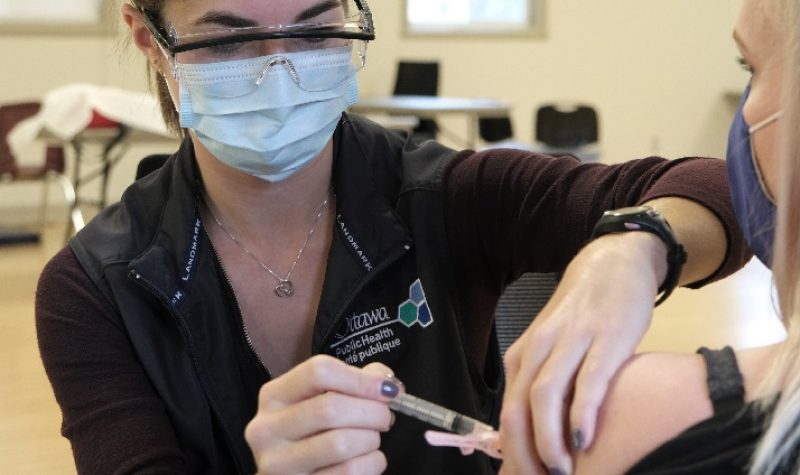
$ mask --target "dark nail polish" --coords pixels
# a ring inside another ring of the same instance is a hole
[[[564,472],[557,468],[550,468],[548,469],[549,475],[565,475]]]
[[[381,394],[386,397],[391,398],[396,397],[399,393],[399,386],[394,381],[390,380],[384,380],[381,385]]]
[[[585,442],[584,435],[580,429],[572,432],[572,445],[575,450],[583,450]]]

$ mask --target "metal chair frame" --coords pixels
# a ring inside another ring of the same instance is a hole
[[[42,181],[42,191],[39,215],[39,231],[43,229],[47,220],[47,207],[49,200],[49,182],[54,182],[62,189],[69,212],[67,218],[68,222],[67,237],[71,235],[72,229],[78,229],[83,226],[81,213],[74,213],[76,198],[76,193],[71,181],[64,174],[64,151],[62,146],[48,146],[42,166],[20,166],[7,143],[7,133],[20,122],[38,113],[41,106],[39,102],[30,101],[28,102],[9,103],[0,106],[0,166],[0,184],[9,184]]]

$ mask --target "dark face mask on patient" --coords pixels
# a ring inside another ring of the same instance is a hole
[[[727,155],[727,168],[734,210],[741,229],[746,240],[758,259],[769,267],[771,263],[774,237],[776,209],[773,199],[769,196],[758,166],[751,138],[753,133],[778,119],[779,112],[751,127],[746,122],[743,115],[743,107],[751,89],[748,84],[729,132]]]

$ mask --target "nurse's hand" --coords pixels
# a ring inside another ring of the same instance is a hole
[[[380,433],[390,428],[393,418],[386,402],[399,391],[390,369],[380,364],[372,364],[362,369],[348,365],[330,356],[315,356],[261,387],[257,414],[246,428],[245,437],[252,450],[259,472],[263,474],[341,473],[378,474],[386,469],[386,458],[380,450]]]
[[[650,323],[657,290],[666,273],[666,248],[659,238],[650,233],[636,232],[604,236],[588,244],[569,265],[556,292],[532,324],[508,350],[505,357],[507,382],[500,422],[501,440],[504,456],[501,474],[572,473],[571,448],[587,448],[593,441],[598,410],[604,399],[610,381],[621,366],[634,352]]]

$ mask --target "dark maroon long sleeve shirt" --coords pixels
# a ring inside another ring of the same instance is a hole
[[[724,277],[742,266],[750,254],[742,239],[728,198],[724,161],[709,159],[664,160],[655,157],[614,166],[578,164],[575,160],[530,156],[520,161],[519,156],[529,152],[493,151],[484,153],[463,153],[454,159],[446,170],[446,222],[450,248],[457,266],[456,276],[469,352],[478,367],[483,367],[497,299],[503,287],[524,272],[562,271],[588,238],[603,211],[667,196],[683,197],[703,204],[720,219],[728,237],[726,260],[716,272],[698,285]],[[63,434],[71,441],[78,469],[82,473],[137,472],[182,472],[182,455],[166,412],[132,350],[119,314],[94,286],[68,247],[63,250],[44,268],[37,293],[36,309],[37,329],[42,358],[64,416]],[[124,432],[125,437],[105,436]]]

